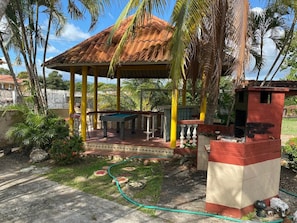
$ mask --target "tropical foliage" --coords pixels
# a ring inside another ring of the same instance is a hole
[[[72,164],[78,162],[81,158],[83,156],[81,156],[84,151],[84,147],[83,142],[81,137],[77,135],[72,135],[74,136],[70,136],[63,138],[58,138],[54,140],[53,140],[49,153],[52,159],[58,164],[63,165],[67,165]]]
[[[294,16],[287,22],[291,25],[287,31],[283,40],[282,46],[279,51],[279,52],[274,61],[274,62],[267,73],[261,85],[264,86],[269,77],[271,82],[277,73],[280,69],[288,54],[290,50],[291,44],[293,39],[294,31],[296,25],[297,19],[297,5],[295,0],[271,0],[270,3],[274,3],[275,4],[277,8],[285,8],[286,11],[287,9],[288,14]]]
[[[202,97],[208,97],[208,102],[206,123],[212,122],[218,100],[219,84],[223,66],[227,52],[235,58],[234,63],[234,67],[236,67],[238,80],[242,76],[244,48],[234,47],[240,45],[245,46],[245,39],[247,28],[248,1],[229,1],[225,0],[215,1],[202,0],[200,1],[176,1],[171,16],[171,22],[174,27],[174,31],[170,47],[172,54],[170,76],[172,80],[173,90],[177,90],[181,80],[190,78],[193,82],[192,89],[196,89],[195,85],[198,78],[203,78],[204,82],[202,85]],[[141,23],[144,17],[150,15],[154,11],[162,11],[167,5],[168,1],[140,1],[130,0],[127,4],[114,27],[116,30],[120,23],[130,12],[134,13],[132,22],[124,35],[111,63],[110,68],[111,73],[123,49],[123,43],[129,38],[129,34],[133,33],[135,26]],[[229,37],[229,44],[225,39]]]
[[[0,21],[2,17],[5,13],[5,10],[9,2],[9,0],[1,0],[0,3]]]
[[[286,24],[285,17],[288,13],[287,8],[281,5],[281,6],[274,4],[269,4],[266,8],[261,11],[257,10],[251,10],[249,17],[249,31],[250,47],[250,51],[251,55],[255,58],[256,63],[255,64],[255,68],[257,71],[256,81],[260,80],[259,79],[260,73],[263,67],[266,63],[266,59],[267,55],[265,55],[264,50],[264,45],[267,44],[267,41],[272,40],[275,45],[277,50],[279,50],[284,47],[283,42],[285,35],[288,31],[288,28]],[[270,41],[269,44],[273,44]]]
[[[197,89],[201,89],[199,93],[201,96],[200,103],[207,99],[206,123],[212,123],[213,119],[218,111],[217,106],[220,100],[219,90],[221,75],[232,74],[235,78],[233,89],[244,79],[244,68],[247,56],[246,40],[250,37],[252,47],[251,51],[257,58],[257,68],[259,73],[264,63],[263,54],[263,38],[268,32],[280,50],[275,62],[275,67],[277,60],[284,59],[288,52],[292,52],[290,45],[297,19],[296,12],[297,8],[295,0],[271,0],[263,15],[251,15],[248,27],[249,0],[176,0],[171,15],[171,23],[174,27],[174,31],[170,46],[172,54],[170,71],[171,89],[176,92],[182,80],[192,80],[192,86],[188,86],[192,91],[192,95],[197,95]],[[8,52],[13,47],[19,54],[17,62],[21,61],[26,65],[32,98],[35,106],[34,110],[43,113],[47,112],[47,101],[46,96],[47,80],[45,76],[45,70],[43,70],[43,86],[46,92],[42,92],[38,76],[36,56],[39,48],[43,48],[43,59],[45,61],[50,32],[54,29],[58,36],[65,23],[65,16],[62,12],[63,1],[10,1],[6,10],[7,30],[0,35],[0,44],[11,74],[16,79]],[[164,12],[168,5],[169,1],[163,0],[142,1],[136,0],[128,0],[114,27],[115,31],[119,26],[121,21],[133,12],[133,19],[120,42],[119,47],[116,51],[110,65],[110,72],[112,72],[120,57],[125,42],[134,32],[136,26],[141,24],[144,18],[149,16],[154,12]],[[109,2],[108,0],[82,0],[78,1],[67,1],[67,8],[71,18],[78,19],[83,18],[85,10],[91,15],[91,29],[96,24],[99,14],[105,9]],[[124,96],[124,106],[129,109],[141,107],[135,99],[141,88]],[[148,92],[144,99],[150,101],[150,105],[160,103],[168,98],[165,93],[154,95]],[[41,13],[49,17],[47,28],[42,30],[40,17]],[[282,40],[272,32],[282,26],[285,31],[285,35]],[[293,15],[290,27],[285,27],[284,16],[288,14]],[[271,75],[272,71],[277,72],[272,67],[264,79],[263,84],[269,77],[273,78],[275,73]],[[196,87],[198,82],[202,88]],[[123,87],[129,88],[130,83]],[[140,86],[148,83],[139,83]]]
[[[10,140],[14,142],[19,146],[23,148],[23,150],[29,153],[33,148],[37,148],[42,149],[48,151],[51,147],[53,140],[61,138],[66,138],[69,134],[69,128],[66,122],[62,119],[52,114],[44,115],[46,114],[38,114],[32,111],[33,110],[26,106],[18,106],[14,108],[21,112],[20,113],[23,119],[10,128],[6,133],[6,137]]]
[[[121,90],[130,98],[134,101],[135,104],[134,109],[138,110],[149,111],[155,109],[157,106],[162,105],[166,105],[170,104],[170,99],[168,95],[169,90],[160,80],[144,79],[131,79],[123,82]]]
[[[11,74],[14,78],[16,86],[17,86],[16,76],[13,69],[11,59],[8,53],[9,49],[13,48],[19,53],[16,59],[17,64],[21,63],[21,61],[25,64],[29,78],[30,88],[34,101],[34,108],[35,112],[47,113],[47,109],[46,86],[45,71],[43,68],[43,85],[46,92],[42,92],[38,77],[37,60],[37,52],[39,48],[43,48],[43,62],[45,61],[49,37],[53,27],[55,28],[55,34],[59,35],[66,21],[65,16],[62,12],[62,1],[55,0],[53,1],[29,1],[24,0],[20,1],[12,1],[8,4],[5,12],[5,16],[7,23],[7,27],[6,32],[0,34],[0,45]],[[91,23],[90,28],[93,28],[98,19],[99,13],[103,11],[103,6],[109,2],[108,0],[81,0],[79,1],[67,1],[67,6],[68,12],[73,19],[80,19],[84,18],[85,11],[89,12],[91,16]],[[45,30],[42,30],[42,26],[40,18],[41,14],[48,16],[48,24]],[[21,95],[19,90],[17,94]]]
[[[46,78],[46,82],[47,86],[48,89],[59,90],[68,90],[69,88],[69,81],[64,81],[61,74],[60,74],[56,71],[52,71],[51,74],[50,72]],[[43,86],[43,82],[41,79],[41,86]]]
[[[283,148],[283,151],[288,155],[289,163],[290,167],[297,171],[297,137],[295,137],[288,140]]]

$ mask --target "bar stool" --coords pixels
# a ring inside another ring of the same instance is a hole
[[[143,117],[146,118],[147,125],[146,126],[146,131],[144,132],[146,135],[146,140],[150,140],[148,139],[153,138],[155,137],[155,131],[157,131],[156,127],[155,129],[155,125],[157,114],[158,113],[149,113],[147,114],[142,114]],[[151,134],[151,138],[150,136]]]

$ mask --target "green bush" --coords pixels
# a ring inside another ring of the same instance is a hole
[[[49,153],[51,157],[57,164],[66,165],[74,163],[79,161],[81,157],[82,152],[84,152],[84,147],[82,138],[79,136],[75,135],[73,136],[69,136],[62,139],[58,139],[54,140],[51,147],[49,151]]]
[[[66,138],[69,134],[69,128],[65,120],[59,117],[52,113],[46,114],[48,115],[42,114],[34,113],[31,109],[25,106],[19,106],[16,110],[20,111],[20,115],[24,118],[13,125],[6,133],[6,138],[12,141],[17,145],[24,149],[25,153],[30,153],[33,148],[38,148],[47,151],[51,148],[52,140],[59,138]]]
[[[296,137],[288,140],[283,148],[283,152],[285,152],[288,156],[290,168],[297,170],[297,137]]]

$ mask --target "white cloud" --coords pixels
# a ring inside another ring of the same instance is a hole
[[[2,17],[1,21],[0,19],[0,31],[2,34],[3,42],[5,46],[10,39],[12,35],[11,32],[11,30],[8,25],[7,19],[5,17]]]
[[[8,66],[5,61],[6,61],[4,57],[0,57],[2,58],[0,59],[6,63],[0,64],[0,68],[3,68],[8,70],[9,69]]]
[[[70,23],[67,23],[64,27],[62,31],[60,36],[56,37],[58,36],[51,35],[51,39],[54,40],[71,41],[77,41],[86,39],[90,37],[90,34],[81,30],[80,27],[74,25]]]
[[[276,45],[272,39],[265,36],[264,40],[263,53],[264,65],[261,70],[259,78],[259,80],[263,80],[267,74],[274,62],[279,52],[279,51],[276,47]],[[249,62],[249,66],[246,70],[246,78],[249,79],[256,79],[257,71],[251,70],[254,68],[255,64],[255,59],[251,58]],[[285,78],[283,77],[288,74],[289,70],[287,70],[289,69],[281,71],[279,70],[273,80],[277,80],[281,78]],[[272,75],[273,75],[275,70],[278,66],[282,59],[282,55],[278,61],[276,65],[270,74],[270,75],[268,79],[269,81]]]
[[[264,36],[263,55],[264,64],[262,68],[260,73],[259,80],[263,80],[268,73],[276,58],[279,52],[277,48],[275,43],[272,38],[279,39],[284,38],[285,34],[284,28],[278,27],[273,28],[275,29],[271,29],[266,32]],[[255,58],[251,57],[249,61],[249,63],[246,69],[246,78],[249,79],[256,79],[257,74],[257,70],[253,70],[254,67],[255,69]],[[279,70],[273,80],[277,80],[284,77],[290,71],[288,69],[281,71]],[[252,11],[252,12],[258,15],[262,15],[265,11],[261,8],[260,7],[256,7],[250,10]],[[271,73],[267,80],[269,80],[280,63],[282,59],[282,55],[278,61]],[[253,50],[258,50],[260,55],[260,51],[259,46],[255,46]]]
[[[55,47],[51,45],[48,45],[47,50],[48,53],[59,53],[62,52]]]
[[[250,10],[250,11],[255,14],[261,16],[259,15],[263,15],[264,11],[263,8],[257,7],[255,7]]]

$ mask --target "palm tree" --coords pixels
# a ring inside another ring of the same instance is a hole
[[[6,10],[6,16],[12,35],[9,44],[11,45],[4,46],[8,48],[13,47],[16,51],[20,53],[17,58],[19,61],[21,56],[25,64],[29,77],[31,93],[34,98],[35,111],[38,112],[46,113],[47,107],[47,101],[45,95],[47,95],[42,93],[40,84],[38,79],[37,64],[36,66],[37,51],[38,47],[44,47],[44,53],[43,58],[45,61],[46,54],[46,50],[48,46],[48,40],[51,30],[52,24],[56,24],[56,34],[59,34],[59,32],[63,26],[65,19],[61,11],[62,1],[54,0],[35,0],[33,1],[10,1]],[[93,28],[97,21],[100,13],[103,9],[103,5],[107,5],[110,0],[82,0],[78,1],[68,0],[68,11],[73,19],[82,19],[86,10],[91,14],[91,23],[90,28]],[[49,15],[48,28],[46,32],[46,38],[43,37],[40,22],[40,14],[44,12]],[[43,86],[47,86],[45,82]]]
[[[219,81],[221,74],[224,57],[227,47],[226,42],[227,31],[232,25],[233,35],[229,35],[230,41],[228,48],[233,48],[229,52],[235,59],[233,68],[236,72],[237,79],[239,80],[243,73],[243,69],[247,28],[248,8],[248,0],[220,0],[216,1],[208,0],[176,0],[171,17],[171,22],[174,27],[174,31],[171,43],[171,48],[172,56],[171,61],[170,78],[172,79],[174,96],[177,96],[177,90],[180,80],[189,77],[193,79],[194,84],[198,78],[205,76],[205,81],[203,95],[208,97],[207,116],[205,120],[206,123],[212,123],[219,92]],[[142,22],[145,16],[149,16],[154,11],[162,11],[167,5],[168,1],[162,0],[144,1],[130,0],[119,17],[113,29],[116,30],[121,22],[130,12],[134,12],[133,18],[130,25],[123,36],[111,62],[109,72],[114,74],[114,67],[118,61],[125,42],[133,32],[136,26]]]
[[[286,23],[283,16],[288,14],[287,8],[282,5],[277,4],[273,3],[269,3],[267,8],[265,8],[262,12],[256,11],[251,11],[249,18],[249,34],[251,42],[250,53],[255,59],[256,63],[255,67],[257,70],[256,82],[258,80],[262,69],[265,64],[265,56],[263,55],[264,45],[264,39],[269,38],[273,40],[278,50],[283,47],[283,36],[280,36],[278,29],[281,29],[287,31]]]
[[[295,0],[274,0],[275,4],[279,7],[286,7],[289,13],[294,15],[289,31],[286,34],[285,38],[283,42],[283,45],[280,50],[279,53],[275,59],[274,62],[266,75],[261,85],[263,86],[270,75],[272,71],[275,67],[281,55],[283,55],[283,57],[281,61],[277,67],[272,75],[269,84],[275,76],[278,71],[281,67],[282,64],[286,58],[287,55],[290,50],[290,46],[294,37],[294,32],[295,26],[297,22],[297,4]]]
[[[126,94],[134,101],[135,105],[135,109],[147,111],[150,110],[158,104],[163,104],[164,100],[161,99],[163,95],[160,90],[163,88],[163,84],[159,81],[158,81],[151,79],[133,79],[129,80],[123,81],[122,91]]]
[[[0,0],[0,21],[2,17],[5,13],[6,8],[9,2],[9,0]]]

